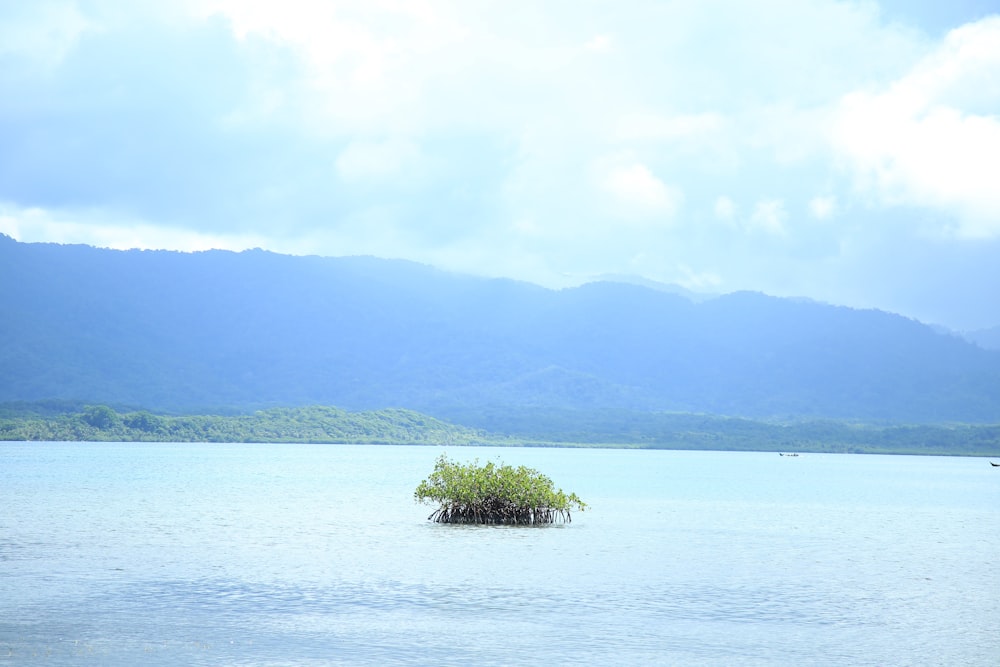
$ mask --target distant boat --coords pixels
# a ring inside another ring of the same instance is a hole
[[[1000,467],[1000,463],[995,463],[997,462],[990,461],[991,466],[996,467]]]
[[[786,454],[781,452],[779,452],[779,456],[797,457],[800,455],[797,453],[790,453]],[[1000,464],[993,464],[996,465],[1000,465]]]

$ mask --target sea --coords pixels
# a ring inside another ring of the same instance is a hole
[[[0,665],[977,665],[1000,666],[1000,469],[982,458],[608,449],[256,444],[184,444],[0,442]],[[455,461],[497,461],[536,468],[590,505],[568,523],[528,527],[440,525],[427,520],[434,508],[414,502],[413,491],[443,452]]]

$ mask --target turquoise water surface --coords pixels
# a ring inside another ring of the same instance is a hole
[[[447,448],[453,460],[489,459],[538,468],[592,505],[569,524],[540,527],[460,527],[426,522],[432,508],[413,503],[412,492],[443,450],[435,447],[61,443],[0,443],[0,664],[115,665],[539,664],[818,665],[1000,665],[1000,471],[983,459],[838,455],[581,449]]]

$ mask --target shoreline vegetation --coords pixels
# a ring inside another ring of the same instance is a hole
[[[540,411],[510,419],[506,428],[494,418],[489,429],[468,427],[409,410],[393,409],[354,412],[327,406],[267,409],[248,414],[210,414],[168,415],[106,406],[38,402],[0,405],[0,441],[72,441],[141,442],[401,444],[448,446],[525,446],[788,452],[1000,456],[1000,424],[914,424],[866,423],[841,420],[809,420],[782,422],[682,413],[572,412]]]

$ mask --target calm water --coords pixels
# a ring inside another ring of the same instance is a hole
[[[593,505],[567,525],[536,528],[440,526],[425,521],[432,508],[413,503],[412,490],[431,470],[440,448],[319,445],[219,445],[0,443],[0,664],[127,665],[527,664],[834,665],[1000,665],[1000,471],[983,459],[868,456],[602,450],[450,448],[452,458],[502,461],[536,467]]]

